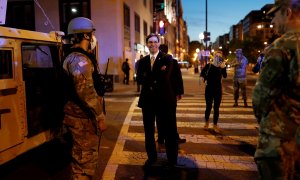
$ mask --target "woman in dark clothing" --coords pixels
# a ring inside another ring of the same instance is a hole
[[[212,62],[206,65],[201,72],[200,76],[204,78],[204,82],[206,83],[205,96],[206,103],[205,118],[205,124],[204,128],[208,130],[209,124],[209,117],[211,112],[212,106],[213,101],[214,103],[214,111],[213,124],[214,124],[213,128],[216,133],[220,133],[220,129],[217,125],[219,118],[219,109],[222,98],[222,77],[226,78],[227,76],[226,67],[222,57],[222,53],[217,51]]]

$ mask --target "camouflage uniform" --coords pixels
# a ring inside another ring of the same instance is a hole
[[[286,33],[280,38],[276,40],[266,52],[262,70],[253,92],[253,109],[260,126],[259,131],[259,136],[257,148],[255,154],[255,158],[261,179],[287,179],[300,178],[299,174],[300,150],[300,130],[299,126],[300,122],[300,76],[299,72],[300,68],[300,30],[296,31],[290,31]]]
[[[72,155],[73,158],[71,166],[72,166],[73,179],[91,179],[94,174],[98,159],[98,152],[99,136],[97,135],[98,125],[97,120],[104,120],[103,105],[103,98],[97,95],[94,85],[92,74],[94,71],[94,67],[90,59],[85,55],[79,52],[71,52],[66,58],[63,65],[63,68],[72,79],[74,86],[74,90],[80,102],[79,104],[72,100],[68,101],[64,108],[65,116],[64,123],[72,135],[73,140]]]
[[[239,89],[241,89],[241,92],[244,100],[246,103],[247,98],[246,93],[246,67],[248,63],[248,61],[246,57],[244,56],[243,55],[241,59],[236,59],[236,63],[234,65],[234,71],[233,82],[234,94],[234,98],[235,102],[237,102],[239,98]]]

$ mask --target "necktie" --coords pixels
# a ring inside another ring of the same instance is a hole
[[[151,58],[151,71],[153,66],[153,65],[155,61],[155,57],[153,55]]]

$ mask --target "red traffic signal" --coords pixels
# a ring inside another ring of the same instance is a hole
[[[165,33],[165,22],[162,20],[160,20],[159,23],[159,34],[164,35]]]

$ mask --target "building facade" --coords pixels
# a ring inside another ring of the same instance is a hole
[[[98,40],[98,51],[97,51],[101,72],[104,73],[108,59],[110,59],[107,73],[115,76],[115,81],[119,81],[120,76],[122,76],[121,65],[124,60],[128,58],[132,70],[131,73],[131,79],[132,79],[134,71],[135,60],[140,58],[140,55],[146,55],[148,51],[145,45],[145,37],[152,32],[153,26],[153,0],[94,0],[52,0],[50,4],[48,0],[41,0],[37,1],[29,0],[8,0],[7,19],[6,26],[17,28],[46,32],[55,31],[63,31],[67,34],[67,26],[70,20],[75,17],[81,16],[89,18],[93,20],[96,29],[95,34]]]

